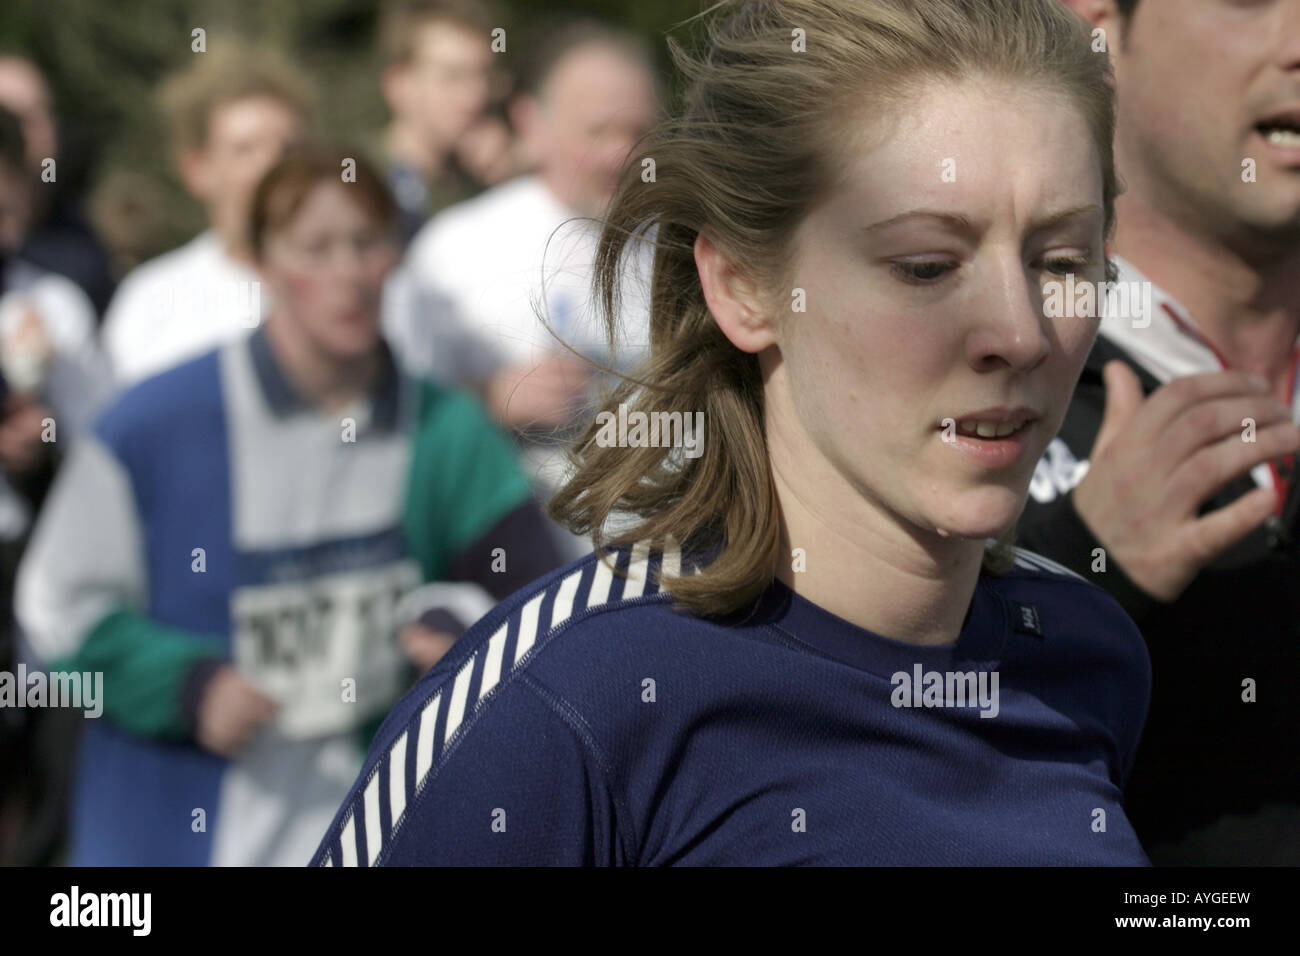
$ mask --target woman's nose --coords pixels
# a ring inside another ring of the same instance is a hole
[[[1043,308],[1043,295],[1036,275],[1017,261],[1014,265],[1005,265],[990,275],[988,284],[978,296],[967,342],[968,358],[973,366],[981,370],[1002,365],[1019,370],[1028,370],[1040,364],[1051,351],[1051,343]]]

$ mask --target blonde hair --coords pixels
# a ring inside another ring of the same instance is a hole
[[[314,106],[314,91],[305,74],[276,52],[266,48],[248,48],[228,39],[197,57],[193,65],[168,77],[160,89],[160,102],[170,127],[173,149],[179,152],[203,147],[207,144],[212,116],[220,106],[259,95],[276,99],[307,122]]]
[[[893,103],[937,77],[952,80],[990,76],[1062,91],[1085,117],[1101,160],[1107,235],[1111,231],[1117,183],[1113,162],[1114,87],[1106,54],[1093,53],[1084,23],[1054,0],[750,0],[719,3],[708,11],[707,43],[696,55],[669,40],[674,61],[689,82],[681,115],[657,128],[646,151],[657,164],[654,181],[642,182],[640,164],[629,164],[607,214],[596,257],[595,293],[612,341],[620,305],[620,282],[628,256],[637,242],[653,242],[655,251],[650,293],[650,358],[635,375],[624,378],[605,399],[604,409],[684,414],[702,410],[713,437],[693,460],[665,447],[601,447],[595,419],[580,434],[569,455],[577,471],[551,501],[549,513],[576,534],[590,534],[598,550],[646,539],[689,541],[714,553],[700,573],[663,580],[678,606],[702,615],[723,615],[743,609],[769,587],[782,559],[779,506],[765,440],[762,385],[757,356],[739,351],[721,333],[705,304],[692,249],[702,229],[729,258],[777,289],[788,276],[791,240],[800,221],[833,183],[841,167],[836,125],[864,110],[886,117]],[[1013,560],[1009,533],[985,557],[986,569],[1002,574]],[[611,514],[625,517],[617,533],[606,530]],[[800,29],[804,31],[805,50],[793,50]]]

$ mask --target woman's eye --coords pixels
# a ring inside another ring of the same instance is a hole
[[[930,284],[941,278],[954,267],[953,263],[938,261],[927,261],[925,262],[896,262],[892,264],[896,275],[905,281],[915,284]]]
[[[1048,272],[1060,278],[1072,273],[1079,274],[1088,269],[1092,263],[1092,259],[1087,256],[1060,256],[1047,258],[1044,262],[1044,266]]]

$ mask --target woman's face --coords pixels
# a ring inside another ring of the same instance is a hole
[[[341,361],[362,358],[375,349],[379,334],[380,305],[384,279],[396,262],[396,246],[389,232],[348,194],[349,185],[341,182],[322,182],[314,187],[290,222],[267,238],[261,271],[272,295],[275,309],[299,333],[307,337],[316,350]]]
[[[901,111],[902,117],[874,141],[851,153],[842,183],[804,219],[795,238],[791,286],[804,291],[806,312],[793,311],[796,293],[786,289],[785,314],[774,326],[778,349],[765,352],[769,440],[779,480],[797,494],[856,509],[865,502],[927,535],[985,538],[999,535],[1019,517],[1034,466],[1058,428],[1099,323],[1093,318],[1051,318],[1045,313],[1044,284],[1074,272],[1077,282],[1104,279],[1102,180],[1096,148],[1082,114],[1060,93],[1025,90],[991,80],[932,86]],[[1021,425],[1009,438],[966,437],[962,432],[977,423]]]

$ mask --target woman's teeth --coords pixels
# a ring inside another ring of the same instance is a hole
[[[1025,424],[997,423],[972,420],[962,420],[958,425],[958,432],[969,437],[990,438],[1000,438],[1005,437],[1019,430]]]

